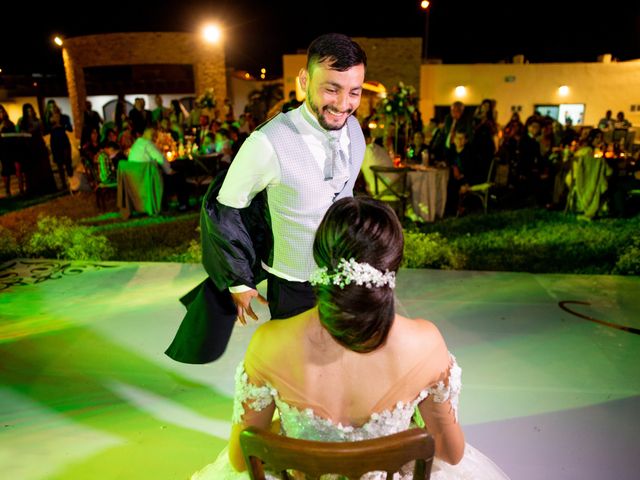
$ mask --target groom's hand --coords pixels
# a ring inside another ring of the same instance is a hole
[[[232,298],[237,308],[237,317],[242,325],[246,325],[247,321],[245,315],[247,315],[257,322],[258,318],[251,306],[251,300],[256,297],[261,304],[268,304],[267,300],[254,289],[252,289],[247,291],[238,293],[231,293]]]

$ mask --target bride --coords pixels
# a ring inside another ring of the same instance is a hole
[[[229,445],[219,455],[216,461],[193,475],[191,480],[249,479],[239,443],[239,433],[249,425],[269,429],[277,409],[280,434],[291,437],[323,441],[356,441],[388,435],[414,427],[412,419],[417,410],[435,441],[436,456],[432,471],[432,479],[508,479],[506,475],[484,455],[465,442],[458,418],[458,398],[461,386],[461,370],[436,326],[429,321],[409,319],[396,314],[394,308],[395,276],[402,260],[403,234],[395,213],[387,206],[368,197],[339,199],[327,212],[317,232],[314,244],[314,258],[319,268],[311,279],[317,298],[317,307],[289,319],[268,322],[257,329],[236,372],[233,424]],[[394,478],[411,479],[411,468]],[[385,479],[385,473],[374,473],[366,478]]]

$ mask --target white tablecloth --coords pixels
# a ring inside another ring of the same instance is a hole
[[[418,217],[427,222],[432,222],[437,218],[442,218],[444,215],[447,197],[447,187],[449,176],[449,168],[426,168],[428,169],[408,172],[408,181],[411,192],[411,205],[414,212]]]

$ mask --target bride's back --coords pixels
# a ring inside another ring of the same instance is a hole
[[[290,319],[269,322],[258,329],[245,356],[245,367],[251,378],[268,384],[276,390],[281,400],[300,410],[311,409],[315,415],[343,425],[359,426],[367,422],[373,414],[393,409],[399,402],[407,403],[416,399],[420,391],[440,380],[445,380],[450,365],[447,348],[437,328],[430,322],[423,320],[412,320],[396,315],[384,344],[369,353],[355,352],[338,343],[320,323],[316,308]]]

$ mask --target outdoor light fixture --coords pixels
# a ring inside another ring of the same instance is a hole
[[[55,36],[53,40],[56,45],[61,46],[63,45],[63,41],[61,37],[59,36]]]
[[[421,9],[425,12],[425,24],[423,42],[423,49],[422,56],[425,61],[427,58],[428,43],[429,27],[429,10],[430,2],[426,0],[421,0],[420,5]]]
[[[221,32],[220,28],[216,25],[207,25],[203,30],[203,34],[206,41],[210,43],[217,43],[221,38]]]
[[[558,92],[560,96],[567,96],[569,93],[569,87],[565,85],[563,85],[559,87]]]
[[[457,98],[461,98],[465,96],[466,96],[467,91],[465,86],[458,86],[456,87],[455,88],[455,95]]]

